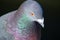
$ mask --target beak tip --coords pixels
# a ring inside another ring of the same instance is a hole
[[[34,20],[37,22],[44,28],[44,19],[36,19],[38,20]]]

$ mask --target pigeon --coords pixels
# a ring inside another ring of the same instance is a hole
[[[11,12],[9,12],[4,15],[0,17],[0,40],[41,40],[41,27],[45,28],[44,27],[44,23],[43,10],[40,4],[38,3],[34,0],[26,0],[26,1],[22,3],[18,9]],[[40,31],[39,32],[39,30],[40,30]]]

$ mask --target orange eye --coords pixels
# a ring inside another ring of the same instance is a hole
[[[34,16],[34,13],[32,11],[31,16]]]

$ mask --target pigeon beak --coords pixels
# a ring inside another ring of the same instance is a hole
[[[44,19],[37,19],[34,21],[38,22],[44,29]]]

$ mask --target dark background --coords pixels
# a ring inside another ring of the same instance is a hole
[[[59,28],[60,30],[59,23],[60,18],[59,20],[60,16],[59,18],[60,12],[59,8],[60,10],[60,0],[37,0],[37,2],[39,2],[43,7],[44,11],[45,23],[45,28],[43,29],[42,27],[42,40],[56,40],[54,39],[59,40],[60,39],[59,35],[60,33],[58,32],[60,32]],[[25,1],[23,0],[0,0],[0,16],[1,16],[11,11],[18,9],[18,8],[21,4],[21,3]]]

